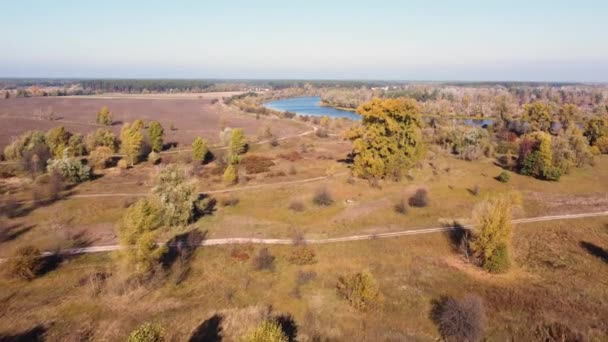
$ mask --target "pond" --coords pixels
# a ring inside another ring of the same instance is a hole
[[[296,97],[277,100],[264,103],[264,106],[271,109],[284,112],[287,111],[295,113],[299,115],[324,116],[328,116],[334,118],[348,118],[354,120],[360,120],[360,116],[353,112],[320,105],[321,99],[319,96],[309,96],[307,97]],[[453,119],[455,124],[463,124],[469,126],[473,126],[482,127],[492,125],[494,121],[493,119],[470,119]],[[429,121],[432,119],[428,117],[424,120]]]

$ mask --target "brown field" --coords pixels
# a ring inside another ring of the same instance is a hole
[[[219,139],[220,120],[224,121],[227,127],[243,128],[248,136],[257,136],[265,126],[269,126],[279,137],[297,134],[311,129],[294,120],[281,120],[263,116],[258,119],[253,115],[241,113],[220,103],[212,104],[212,100],[233,93],[208,93],[204,95],[191,96],[181,95],[120,96],[115,95],[82,97],[44,97],[16,98],[0,101],[0,149],[4,148],[14,137],[28,130],[46,130],[61,125],[73,132],[85,134],[103,126],[95,124],[96,113],[102,106],[108,106],[112,112],[114,123],[112,130],[118,135],[122,122],[131,122],[137,119],[160,121],[165,128],[165,142],[175,142],[179,145],[190,145],[196,136],[202,136],[214,143]],[[35,119],[35,115],[37,111],[52,112],[57,119],[52,121]],[[172,123],[177,130],[168,129]]]

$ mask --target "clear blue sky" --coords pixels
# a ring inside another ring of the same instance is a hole
[[[42,77],[289,78],[441,80],[598,81],[608,81],[608,0],[548,0],[374,1],[285,1],[232,1],[228,0],[156,1],[15,0],[3,2],[0,7],[0,77]]]

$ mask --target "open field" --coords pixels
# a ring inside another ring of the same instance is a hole
[[[169,143],[173,142],[183,145],[189,146],[196,136],[203,136],[211,142],[219,141],[220,122],[223,121],[227,127],[242,127],[249,136],[256,136],[267,125],[280,136],[293,135],[311,129],[298,122],[261,116],[258,120],[254,115],[243,114],[218,102],[213,104],[212,99],[218,99],[232,93],[207,93],[205,94],[191,94],[170,96],[158,95],[121,96],[57,97],[12,98],[0,101],[0,149],[4,148],[14,137],[28,130],[46,130],[59,126],[64,126],[70,131],[85,134],[104,126],[95,123],[96,113],[104,106],[108,106],[113,114],[114,125],[110,128],[118,135],[122,122],[131,122],[137,119],[160,121],[165,128],[165,141]],[[41,112],[46,113],[53,112],[56,119],[52,121],[36,119],[36,115]],[[176,130],[169,130],[172,123]]]
[[[32,336],[44,335],[48,341],[91,339],[105,341],[121,340],[136,326],[148,320],[165,326],[169,341],[186,341],[196,328],[220,310],[258,305],[272,305],[275,312],[292,314],[296,324],[298,341],[311,341],[315,336],[332,341],[352,340],[433,341],[438,338],[437,329],[430,317],[434,302],[444,295],[461,296],[466,293],[476,293],[482,297],[488,312],[489,326],[486,337],[490,340],[537,340],[537,333],[561,326],[583,334],[589,339],[601,341],[608,331],[604,318],[608,313],[608,292],[606,260],[594,253],[588,246],[608,247],[608,222],[606,218],[549,222],[517,226],[514,239],[515,269],[506,275],[493,276],[464,263],[454,251],[448,235],[439,234],[311,247],[316,253],[317,264],[298,267],[287,262],[292,246],[269,247],[276,260],[275,271],[254,271],[250,259],[260,248],[255,246],[225,247],[206,247],[197,250],[185,279],[181,279],[175,264],[165,276],[145,285],[126,284],[113,267],[110,254],[87,255],[66,260],[41,278],[28,283],[1,279],[0,335],[11,336],[28,333]],[[383,298],[378,306],[366,312],[355,311],[335,293],[338,276],[356,272],[362,269],[370,271],[379,283]],[[308,281],[298,282],[298,272],[309,274]],[[103,274],[102,280],[90,280],[93,274]]]

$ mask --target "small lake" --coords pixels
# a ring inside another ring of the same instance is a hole
[[[296,97],[272,101],[263,104],[264,106],[271,109],[284,112],[286,111],[293,112],[300,115],[323,116],[327,116],[337,118],[347,118],[355,120],[360,120],[360,116],[353,112],[338,109],[330,107],[322,106],[320,104],[321,98],[317,96],[310,97]]]
[[[284,112],[287,111],[295,113],[299,115],[323,116],[327,116],[335,118],[348,118],[354,120],[361,120],[360,116],[353,112],[320,105],[321,98],[318,96],[310,96],[308,97],[296,97],[272,101],[264,103],[264,106],[271,109]],[[454,123],[480,127],[492,125],[494,121],[493,119],[452,119]],[[425,121],[430,121],[431,117],[424,117]]]

